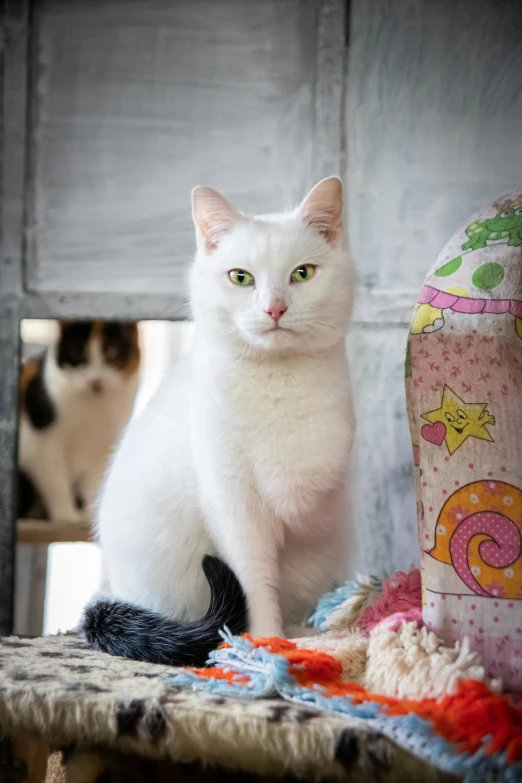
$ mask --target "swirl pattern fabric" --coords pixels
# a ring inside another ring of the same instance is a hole
[[[450,239],[439,255],[420,292],[411,325],[406,366],[408,409],[414,456],[423,593],[423,617],[425,625],[448,643],[467,641],[471,648],[479,652],[490,674],[501,678],[508,690],[522,692],[522,462],[520,446],[522,434],[522,189],[506,194],[480,211]]]

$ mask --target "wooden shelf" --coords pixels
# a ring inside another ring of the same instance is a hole
[[[91,525],[87,523],[53,522],[42,520],[20,519],[17,522],[17,543],[38,544],[48,544],[60,542],[92,542],[91,531]]]

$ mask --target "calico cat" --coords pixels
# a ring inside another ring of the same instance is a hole
[[[94,501],[110,455],[131,413],[138,384],[140,359],[137,325],[132,323],[89,321],[59,322],[59,339],[40,356],[28,360],[23,366],[20,378],[18,517],[41,516],[60,521],[79,522],[88,519],[88,510]]]
[[[128,428],[108,472],[99,500],[97,530],[113,598],[96,600],[85,612],[83,627],[92,647],[139,660],[176,664],[204,662],[206,655],[220,640],[218,629],[227,623],[237,634],[248,627],[254,636],[279,636],[306,617],[321,594],[342,579],[347,556],[347,477],[354,425],[345,341],[352,305],[352,266],[344,241],[342,185],[335,176],[319,183],[293,212],[253,217],[242,215],[221,194],[205,186],[193,190],[193,212],[198,249],[190,274],[190,296],[196,328],[192,357],[168,376],[146,409]]]

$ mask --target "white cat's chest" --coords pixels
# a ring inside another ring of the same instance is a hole
[[[291,518],[315,507],[321,497],[344,478],[351,442],[351,412],[347,366],[341,362],[328,367],[323,364],[299,366],[249,367],[243,372],[229,373],[214,381],[214,392],[209,400],[207,395],[205,419],[212,421],[211,426],[217,437],[211,441],[220,443],[219,466],[244,477],[247,483],[254,482],[256,491],[283,517]]]

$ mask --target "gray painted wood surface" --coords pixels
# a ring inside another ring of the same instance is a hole
[[[353,577],[355,572],[380,574],[406,568],[419,560],[416,527],[416,510],[412,468],[412,452],[407,419],[404,386],[404,359],[408,327],[397,325],[385,327],[368,324],[352,327],[349,351],[351,360],[355,407],[357,415],[357,430],[352,461],[351,488],[351,515],[352,541],[348,559]]]
[[[0,625],[9,624],[12,530],[10,485],[6,478],[14,448],[15,384],[13,352],[18,343],[18,316],[182,317],[184,313],[183,266],[193,249],[187,193],[198,181],[217,185],[252,210],[278,208],[299,198],[314,178],[337,170],[345,174],[348,192],[347,221],[359,278],[351,351],[359,425],[353,475],[353,522],[357,544],[351,553],[353,569],[381,571],[407,566],[416,553],[410,447],[405,415],[402,368],[407,325],[417,290],[437,251],[460,223],[485,202],[522,181],[522,3],[515,0],[354,0],[350,3],[348,65],[343,73],[344,2],[340,0],[146,0],[40,0],[36,5],[32,47],[29,145],[30,165],[25,203],[23,197],[25,157],[25,1],[6,3],[9,33],[4,54],[1,305],[0,371],[4,382],[0,402],[1,483],[0,488]],[[27,213],[23,292],[21,259],[23,207]],[[345,113],[340,113],[345,88]]]
[[[2,191],[0,281],[0,374],[3,384],[0,400],[0,633],[12,629],[13,533],[13,497],[16,432],[16,372],[20,317],[182,318],[186,315],[184,269],[193,251],[193,233],[189,211],[189,191],[196,183],[210,182],[252,211],[293,206],[316,178],[341,169],[345,4],[343,0],[183,0],[40,0],[34,3],[29,30],[29,0],[7,0],[5,7],[2,100]]]
[[[1,302],[0,317],[0,636],[12,631],[13,615],[15,533],[14,520],[17,438],[17,400],[19,353],[19,311],[16,303]]]
[[[23,239],[24,183],[26,168],[26,93],[28,69],[28,3],[15,0],[8,0],[4,5],[4,16],[2,20],[1,67],[2,80],[0,88],[1,152],[0,167],[0,221],[1,235],[0,278],[0,297],[20,297],[22,292],[22,255]]]
[[[350,40],[347,70],[346,123],[347,164],[345,177],[349,190],[348,223],[353,254],[357,265],[360,289],[356,311],[358,324],[352,335],[356,400],[359,423],[353,485],[354,517],[358,546],[352,561],[358,569],[379,571],[407,567],[412,558],[418,559],[415,535],[415,510],[411,479],[411,458],[402,377],[405,337],[416,294],[437,253],[462,222],[494,197],[522,182],[522,2],[513,0],[351,0],[349,23]]]
[[[18,635],[38,636],[42,635],[44,624],[46,584],[48,565],[48,545],[18,544],[16,548],[15,567],[15,583],[16,587],[13,628],[14,633]]]
[[[351,0],[346,112],[349,158],[350,208],[349,219],[352,248],[359,263],[360,283],[365,290],[399,290],[417,293],[427,268],[444,243],[475,208],[489,202],[505,189],[518,185],[522,174],[522,2],[513,0]]]
[[[40,0],[35,21],[31,147],[31,223],[28,235],[27,282],[32,291],[181,292],[184,287],[184,272],[193,252],[193,231],[189,207],[190,189],[196,184],[210,183],[250,210],[266,210],[292,204],[309,186],[314,168],[314,87],[319,3],[315,0],[179,0],[170,3],[163,0]],[[320,154],[328,164],[328,140],[321,137]],[[339,139],[340,104],[333,129]],[[342,79],[338,71],[335,89],[340,94]]]
[[[27,56],[27,7],[25,3],[11,0],[4,3],[4,15],[2,27],[0,112],[1,123],[0,194],[0,234],[1,240],[0,271],[0,635],[11,632],[13,623],[14,567],[15,542],[14,525],[14,495],[16,471],[17,417],[20,305],[22,290],[23,201],[25,168],[25,128]]]

